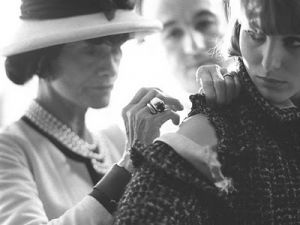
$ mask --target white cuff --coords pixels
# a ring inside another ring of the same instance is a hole
[[[227,189],[230,182],[227,178],[224,177],[221,171],[221,165],[217,158],[217,153],[212,146],[202,146],[198,144],[190,139],[180,134],[176,133],[167,133],[156,139],[155,141],[161,141],[167,144],[173,148],[179,155],[185,159],[190,163],[201,173],[206,177],[212,181],[218,188],[223,189]]]

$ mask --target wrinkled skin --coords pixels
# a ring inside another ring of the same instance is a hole
[[[145,144],[151,144],[154,139],[159,136],[159,129],[163,123],[170,119],[171,119],[174,124],[178,125],[180,121],[179,115],[175,112],[184,109],[180,102],[176,99],[166,95],[159,90],[155,88],[141,88],[134,97],[131,101],[123,110],[122,115],[125,122],[126,130],[128,137],[128,145],[131,146],[135,140],[138,140]],[[162,99],[169,108],[163,112],[154,115],[150,113],[148,108],[146,106],[147,103],[155,97]],[[147,131],[147,135],[143,134]]]
[[[122,116],[125,124],[127,138],[127,149],[124,153],[121,164],[125,166],[125,168],[129,168],[129,172],[132,168],[131,161],[129,160],[130,156],[129,150],[133,145],[136,140],[138,140],[142,143],[146,145],[151,144],[155,138],[159,137],[160,133],[160,128],[166,121],[171,120],[173,124],[178,125],[180,121],[180,116],[175,112],[184,109],[180,102],[176,99],[168,96],[158,89],[154,88],[141,88],[136,94],[127,106],[125,106],[122,112]],[[155,96],[163,100],[166,105],[167,109],[163,112],[155,114],[151,114],[146,104],[150,102]]]

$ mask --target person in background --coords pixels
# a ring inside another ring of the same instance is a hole
[[[143,0],[141,4],[142,14],[147,17],[160,20],[163,24],[163,29],[160,35],[160,40],[173,75],[185,92],[189,94],[199,91],[199,86],[195,79],[195,74],[198,67],[202,65],[220,63],[217,57],[213,53],[214,48],[224,33],[227,23],[224,12],[222,0],[189,0],[185,1],[179,0]]]
[[[85,124],[85,115],[88,108],[102,108],[108,105],[112,88],[117,77],[120,61],[122,56],[121,45],[135,35],[159,31],[162,25],[157,21],[146,19],[134,13],[134,1],[84,0],[66,0],[52,1],[22,0],[20,21],[15,31],[2,47],[1,54],[6,57],[5,65],[8,78],[16,84],[23,85],[36,75],[39,79],[37,96],[21,119],[6,127],[0,132],[0,224],[4,225],[79,224],[83,225],[112,224],[115,208],[125,186],[130,179],[131,165],[128,151],[119,150],[114,141],[121,137],[110,137],[89,132]],[[156,89],[142,89],[128,105],[125,111],[134,108],[136,113],[127,124],[129,134],[133,133],[137,136],[128,135],[129,147],[133,137],[151,144],[154,136],[151,129],[144,131],[145,126],[130,126],[144,120],[144,116],[155,118],[160,122],[170,118],[176,123],[180,122],[175,112],[182,107],[177,100],[166,96]],[[172,109],[153,115],[146,103],[151,102],[156,96]],[[152,120],[152,125],[160,127]]]
[[[228,50],[230,57],[237,57],[237,67],[234,72],[240,84],[240,93],[236,99],[226,105],[213,108],[207,105],[205,96],[199,93],[190,97],[193,105],[189,118],[184,121],[177,132],[163,135],[150,146],[145,146],[137,142],[132,149],[132,158],[136,169],[119,205],[115,224],[239,224],[300,224],[299,204],[300,200],[300,152],[300,110],[293,97],[300,92],[299,64],[300,60],[300,2],[296,0],[231,0],[227,6],[231,15],[233,32],[227,32],[230,36]],[[230,73],[224,77],[234,75]]]
[[[179,98],[184,106],[185,110],[180,113],[181,118],[186,115],[191,106],[189,101],[187,101],[189,95],[198,91],[200,87],[194,78],[198,67],[202,65],[215,64],[223,65],[223,63],[214,52],[215,47],[223,35],[227,24],[223,7],[223,0],[217,0],[141,0],[141,14],[149,18],[154,18],[160,20],[163,24],[163,29],[158,36],[158,49],[162,49],[166,64],[164,65],[170,74],[162,74],[160,75],[174,80],[177,85],[162,88],[167,92]],[[163,127],[161,131],[163,133],[178,129],[167,122]]]

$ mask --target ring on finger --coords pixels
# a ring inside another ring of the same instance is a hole
[[[152,114],[156,114],[156,113],[165,111],[166,107],[165,103],[164,102],[164,101],[157,97],[153,98],[147,105],[147,106]]]
[[[153,115],[158,113],[158,111],[149,103],[147,103],[146,106],[149,110],[152,115],[153,113]]]
[[[224,75],[223,76],[224,80],[226,77],[229,77],[233,79],[234,78],[234,74],[232,73],[228,73]]]
[[[166,107],[165,103],[164,102],[164,101],[157,97],[153,98],[150,102],[150,103],[157,112],[161,112],[165,111]]]

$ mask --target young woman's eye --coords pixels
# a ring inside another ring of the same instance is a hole
[[[253,41],[258,42],[264,42],[266,38],[266,35],[260,32],[252,31],[253,30],[248,30],[246,31],[248,35]]]

